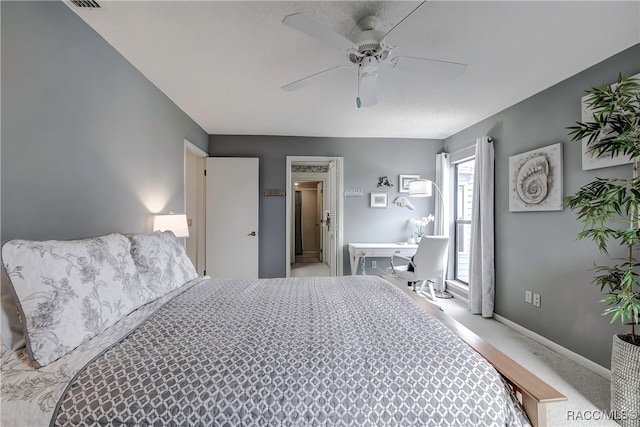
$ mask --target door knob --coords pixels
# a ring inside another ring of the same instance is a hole
[[[252,231],[252,232],[247,235],[249,236],[256,236],[256,232],[254,231]]]

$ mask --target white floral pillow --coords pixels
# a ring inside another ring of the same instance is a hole
[[[145,277],[147,285],[154,293],[156,297],[160,297],[173,290],[198,277],[197,273],[191,261],[186,254],[183,244],[178,239],[172,231],[157,232],[129,236],[132,246],[131,251],[133,259],[141,274]]]
[[[127,237],[120,234],[110,234],[105,236],[75,241],[42,241],[11,240],[2,246],[2,259],[18,301],[24,324],[27,347],[30,358],[38,368],[56,360],[102,331],[135,309],[155,299],[154,294],[144,285],[144,280],[137,270],[130,253],[130,243]]]

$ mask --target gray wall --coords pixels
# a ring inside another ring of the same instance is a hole
[[[368,193],[374,191],[378,176],[389,175],[396,187],[390,194],[390,202],[397,196],[397,174],[415,172],[433,180],[435,154],[442,148],[442,140],[345,139],[245,136],[209,136],[62,2],[1,2],[2,93],[1,238],[71,238],[101,234],[113,231],[138,232],[148,230],[152,211],[183,211],[183,139],[187,139],[216,156],[259,156],[261,189],[285,187],[286,155],[344,156],[345,160],[345,189],[364,188],[367,197],[345,198],[345,241],[393,241],[407,239],[406,220],[432,210],[432,200],[414,199],[416,212],[390,205],[387,209],[369,209]],[[508,213],[508,156],[554,143],[564,142],[564,194],[571,194],[596,176],[629,176],[629,166],[581,171],[579,143],[569,143],[566,128],[580,118],[580,98],[590,86],[612,83],[620,72],[627,74],[640,73],[640,46],[636,46],[445,140],[450,152],[473,143],[476,137],[487,134],[496,138],[496,256],[497,280],[496,312],[604,366],[609,366],[611,336],[621,328],[602,317],[601,292],[591,284],[593,263],[600,258],[592,243],[574,241],[580,226],[572,212]],[[285,239],[285,209],[283,197],[261,197],[260,276],[271,277],[284,275]],[[541,309],[524,303],[525,288],[542,294]],[[345,249],[345,274],[350,270]]]
[[[487,135],[495,138],[496,309],[497,313],[605,367],[609,367],[612,336],[624,328],[618,323],[609,326],[610,318],[600,316],[606,306],[598,301],[603,297],[598,288],[591,284],[593,263],[603,260],[590,240],[576,241],[575,236],[582,229],[574,213],[567,209],[555,212],[510,213],[508,205],[509,180],[508,173],[508,161],[510,156],[558,142],[563,143],[564,165],[564,194],[569,196],[596,177],[618,176],[627,177],[632,173],[630,165],[582,172],[580,142],[571,142],[566,128],[582,118],[580,99],[590,87],[614,83],[619,73],[632,74],[640,72],[640,44],[629,49],[471,127],[445,140],[449,153],[473,143],[478,136]],[[541,294],[541,309],[524,302],[525,288]]]
[[[435,154],[442,149],[442,140],[330,138],[211,135],[208,153],[212,156],[254,157],[260,158],[260,216],[259,271],[260,277],[282,277],[285,273],[285,197],[263,197],[264,189],[286,189],[286,156],[332,156],[344,158],[344,189],[364,189],[365,197],[344,197],[344,274],[350,274],[347,246],[349,242],[390,242],[406,240],[411,232],[406,226],[408,218],[425,216],[427,212],[433,212],[432,198],[411,200],[417,209],[413,211],[393,205],[393,201],[398,195],[398,174],[419,174],[424,178],[435,179]],[[395,187],[389,191],[389,207],[385,209],[369,208],[369,193],[375,191],[379,176],[388,176]],[[378,260],[379,269],[388,266],[388,260]]]
[[[143,232],[149,230],[151,211],[183,211],[183,140],[187,139],[207,151],[208,135],[62,2],[40,2],[1,2],[2,96],[2,129],[1,190],[2,239],[21,238],[37,239],[82,237],[112,232]]]

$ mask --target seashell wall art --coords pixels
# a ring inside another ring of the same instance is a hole
[[[509,173],[510,183],[509,208],[510,212],[525,211],[554,211],[563,209],[563,199],[562,142],[509,157]]]

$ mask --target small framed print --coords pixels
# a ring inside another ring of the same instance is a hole
[[[399,176],[399,192],[402,193],[408,193],[409,191],[409,183],[416,180],[420,179],[420,175],[412,175],[402,174],[400,175]]]
[[[370,206],[372,208],[387,208],[388,204],[388,197],[387,193],[371,193],[371,197]]]

